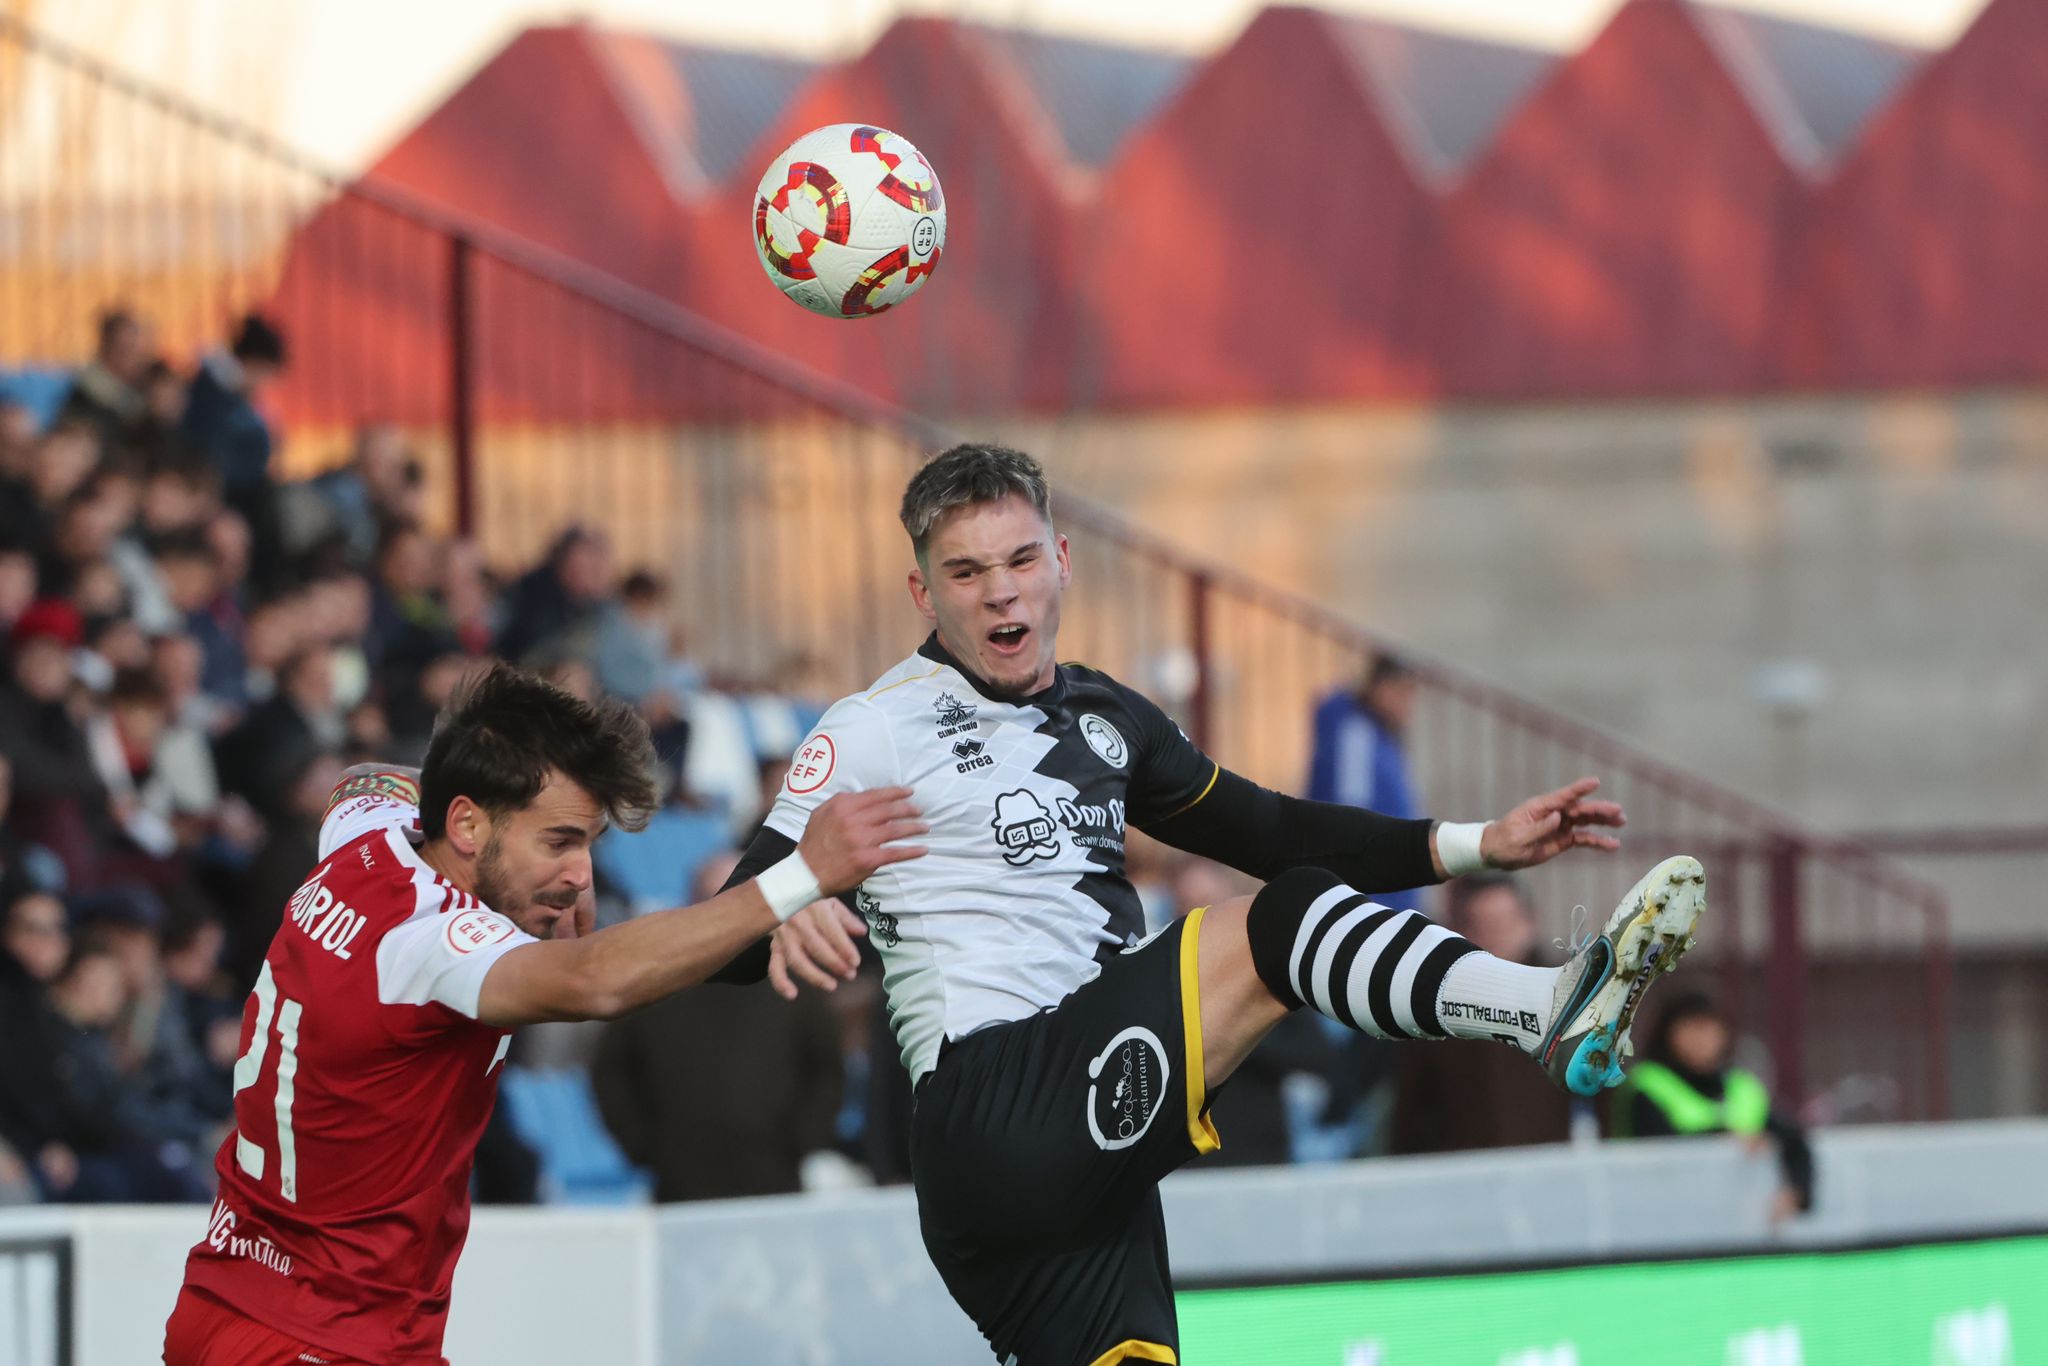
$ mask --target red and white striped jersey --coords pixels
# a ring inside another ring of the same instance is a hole
[[[404,774],[356,775],[338,789],[322,826],[319,863],[292,898],[244,1012],[241,1056],[234,1070],[236,1127],[216,1156],[221,1188],[205,1236],[189,1255],[185,1282],[280,1332],[369,1363],[438,1363],[453,1272],[468,1228],[472,1156],[491,1113],[510,1033],[476,1021],[482,981],[496,958],[533,938],[437,874],[416,853],[418,790]]]

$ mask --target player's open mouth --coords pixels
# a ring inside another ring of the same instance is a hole
[[[1012,624],[996,628],[988,634],[988,639],[997,654],[1008,657],[1021,653],[1029,633],[1028,626]]]

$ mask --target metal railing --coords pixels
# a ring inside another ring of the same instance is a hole
[[[283,322],[296,356],[277,402],[288,433],[285,470],[303,474],[339,458],[355,423],[392,421],[413,438],[442,524],[477,539],[500,568],[525,565],[567,521],[604,525],[624,558],[669,573],[690,648],[716,678],[829,693],[860,686],[910,650],[922,630],[902,587],[909,560],[893,513],[905,476],[949,435],[557,254],[381,186],[332,177],[254,132],[188,107],[0,16],[0,356],[8,365],[72,363],[87,350],[93,311],[119,300],[154,318],[170,352],[188,359],[241,309],[260,304]],[[1948,1113],[1949,950],[1942,897],[1859,846],[1817,837],[1764,807],[1667,766],[1594,729],[1438,663],[1420,662],[1424,691],[1410,752],[1430,808],[1454,816],[1496,815],[1521,798],[1591,771],[1631,813],[1626,856],[1570,858],[1529,878],[1558,934],[1575,902],[1602,914],[1650,860],[1684,849],[1708,862],[1713,906],[1699,956],[1729,1004],[1763,1027],[1781,1093],[1872,1117],[1935,1117]],[[1170,545],[1091,503],[1066,497],[1058,513],[1073,541],[1078,583],[1065,608],[1066,650],[1156,695],[1225,763],[1272,785],[1297,790],[1306,774],[1311,710],[1320,695],[1357,677],[1379,643],[1356,624]]]

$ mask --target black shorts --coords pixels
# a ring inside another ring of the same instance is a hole
[[[1178,1339],[1158,1181],[1192,1157],[1219,1146],[1207,1114],[1195,954],[1201,910],[1111,960],[1100,975],[1048,1011],[977,1032],[945,1046],[936,1069],[918,1087],[911,1129],[911,1162],[925,1246],[949,1290],[980,1327],[1003,1366],[1095,1366],[1118,1362],[1176,1362]]]

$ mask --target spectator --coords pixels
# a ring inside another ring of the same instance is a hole
[[[114,811],[131,842],[159,860],[197,845],[206,834],[220,797],[212,755],[202,736],[173,722],[169,695],[154,674],[145,669],[126,669],[116,674],[106,700],[106,710],[88,722],[87,733],[99,774],[111,797]]]
[[[372,666],[386,668],[394,674],[394,681],[414,675],[435,657],[461,649],[459,636],[438,588],[443,576],[434,540],[417,523],[390,524],[375,552],[376,578],[365,651]]]
[[[456,540],[448,543],[443,550],[441,593],[463,652],[474,655],[486,654],[496,633],[498,617],[494,605],[494,593],[479,550],[474,541]]]
[[[22,539],[23,528],[33,523],[26,519],[37,498],[33,477],[37,463],[39,423],[34,413],[24,404],[9,396],[0,395],[0,538],[12,545]]]
[[[8,816],[13,804],[13,766],[4,751],[0,751],[0,906],[28,890],[55,891],[64,886],[64,871],[61,864],[50,851],[25,839],[17,824],[10,824]]]
[[[1453,1040],[1402,1049],[1397,1068],[1389,1147],[1395,1153],[1444,1152],[1563,1142],[1570,1137],[1572,1099],[1553,1085],[1513,1047],[1486,1041]],[[1518,880],[1508,873],[1484,872],[1451,883],[1447,925],[1488,952],[1512,962],[1536,964],[1543,960],[1536,916]]]
[[[284,338],[267,319],[253,313],[244,318],[229,351],[213,351],[204,358],[187,394],[179,437],[210,461],[220,474],[225,502],[244,517],[251,530],[259,579],[268,584],[281,569],[282,550],[275,505],[275,492],[269,476],[275,437],[256,404],[264,389],[283,371],[288,357]]]
[[[179,1020],[201,1063],[195,1084],[201,1095],[213,1097],[215,1118],[225,1120],[232,1112],[232,1068],[240,1050],[240,1031],[245,993],[236,989],[223,967],[227,933],[220,918],[201,905],[189,902],[173,910],[162,931],[162,961],[167,1017]]]
[[[714,987],[681,992],[604,1026],[592,1077],[603,1120],[626,1156],[654,1173],[656,1199],[662,1202],[787,1193],[801,1189],[801,1167],[807,1155],[831,1148],[845,1080],[834,1011],[819,993],[804,992],[793,1003],[781,1000],[765,982],[745,987]],[[728,853],[701,864],[692,895],[699,899],[714,895],[737,864],[737,853]]]
[[[291,773],[282,801],[272,809],[267,836],[248,867],[242,893],[231,901],[224,925],[227,937],[225,964],[237,998],[251,990],[282,919],[283,908],[319,861],[318,832],[330,795],[341,780],[343,765],[332,751],[317,751],[301,757]]]
[[[96,893],[79,901],[80,938],[108,949],[121,969],[124,1005],[112,1030],[118,1063],[137,1093],[132,1101],[149,1133],[209,1152],[217,1145],[219,1125],[227,1118],[232,1087],[215,1092],[199,1042],[189,1028],[183,997],[170,984],[163,962],[161,928],[168,916],[165,901],[144,886],[130,885]]]
[[[56,515],[96,470],[101,460],[97,435],[92,425],[74,420],[60,423],[44,434],[36,446],[28,478],[27,497],[5,499],[8,539],[42,556],[50,547]]]
[[[1811,1145],[1799,1124],[1773,1105],[1767,1087],[1753,1072],[1729,1064],[1733,1033],[1729,1020],[1706,995],[1694,992],[1679,997],[1668,1004],[1646,1049],[1615,1096],[1611,1113],[1614,1136],[1623,1138],[1728,1133],[1739,1136],[1750,1151],[1759,1152],[1768,1142],[1776,1147],[1782,1182],[1769,1208],[1772,1222],[1781,1222],[1813,1208],[1815,1173]]]
[[[150,642],[149,666],[166,696],[172,725],[185,727],[204,738],[218,732],[231,715],[217,700],[208,696],[201,688],[204,655],[197,641],[190,634],[175,633],[158,636]]]
[[[144,406],[141,418],[129,437],[130,443],[143,459],[146,469],[155,469],[169,463],[179,463],[188,454],[178,435],[187,406],[187,384],[185,378],[167,362],[158,357],[144,368],[139,384]]]
[[[250,712],[244,721],[218,743],[216,757],[220,785],[261,809],[275,808],[307,755],[340,747],[345,735],[344,713],[336,698],[333,649],[325,644],[313,644],[293,655],[280,669],[276,694]]]
[[[68,603],[46,599],[31,606],[13,626],[9,677],[0,689],[0,751],[11,763],[15,799],[14,818],[17,833],[52,850],[62,860],[71,883],[82,886],[91,875],[98,824],[105,815],[105,793],[93,764],[84,733],[69,707],[73,684],[72,652],[81,641],[82,627],[77,610]]]
[[[155,465],[145,477],[140,510],[140,532],[144,540],[153,544],[168,536],[203,531],[210,517],[219,509],[218,477],[210,465],[200,459],[188,457]]]
[[[187,531],[164,537],[154,551],[154,567],[182,631],[198,644],[202,657],[201,684],[204,691],[224,704],[239,707],[248,697],[242,623],[218,611],[224,587],[218,557],[200,532]]]
[[[122,1074],[110,1032],[126,1006],[122,969],[111,951],[87,941],[77,947],[16,1047],[0,1051],[0,1134],[17,1153],[33,1156],[36,1178],[46,1199],[78,1202],[203,1201],[207,1195],[192,1148],[156,1128],[156,1117],[137,1087]]]
[[[286,662],[314,639],[303,593],[283,594],[252,606],[246,619],[239,649],[243,668],[237,682],[237,696],[249,703],[266,702],[276,695],[279,676]]]
[[[0,923],[0,1038],[11,1041],[20,1037],[48,985],[59,975],[71,951],[68,915],[61,900],[49,892],[22,888],[4,906],[4,923]]]
[[[11,632],[15,623],[38,595],[39,579],[35,558],[24,548],[17,546],[0,546],[0,632]],[[7,495],[0,491],[0,499]]]
[[[142,323],[125,308],[103,311],[98,324],[98,343],[93,359],[74,374],[72,386],[59,412],[59,420],[80,420],[95,427],[102,447],[110,447],[141,433],[149,414],[142,387],[151,362],[149,337]]]
[[[593,661],[600,683],[607,692],[640,704],[662,686],[668,659],[669,623],[667,617],[667,588],[658,578],[643,570],[635,570],[622,583],[617,600],[607,606],[597,632]]]
[[[434,719],[462,681],[484,664],[482,657],[450,653],[436,658],[422,670],[410,688],[394,693],[387,714],[393,737],[392,755],[402,762],[413,765],[423,758],[430,739]]]
[[[556,540],[544,562],[514,584],[506,598],[503,629],[497,644],[498,654],[519,663],[547,647],[579,653],[570,637],[594,629],[613,581],[609,540],[601,532],[579,526],[568,529]]]
[[[1362,807],[1399,819],[1416,819],[1423,815],[1410,775],[1405,743],[1419,692],[1419,681],[1411,669],[1396,656],[1383,652],[1375,657],[1360,686],[1331,693],[1317,707],[1313,719],[1312,758],[1308,797],[1312,800]],[[1416,905],[1416,892],[1386,892],[1375,899],[1399,908]]]
[[[390,523],[417,520],[418,493],[424,481],[420,467],[406,447],[401,432],[388,424],[366,424],[357,431],[350,461],[311,480],[308,487],[320,498],[327,519],[343,541],[349,563],[360,569],[368,568],[379,550],[381,530]]]

